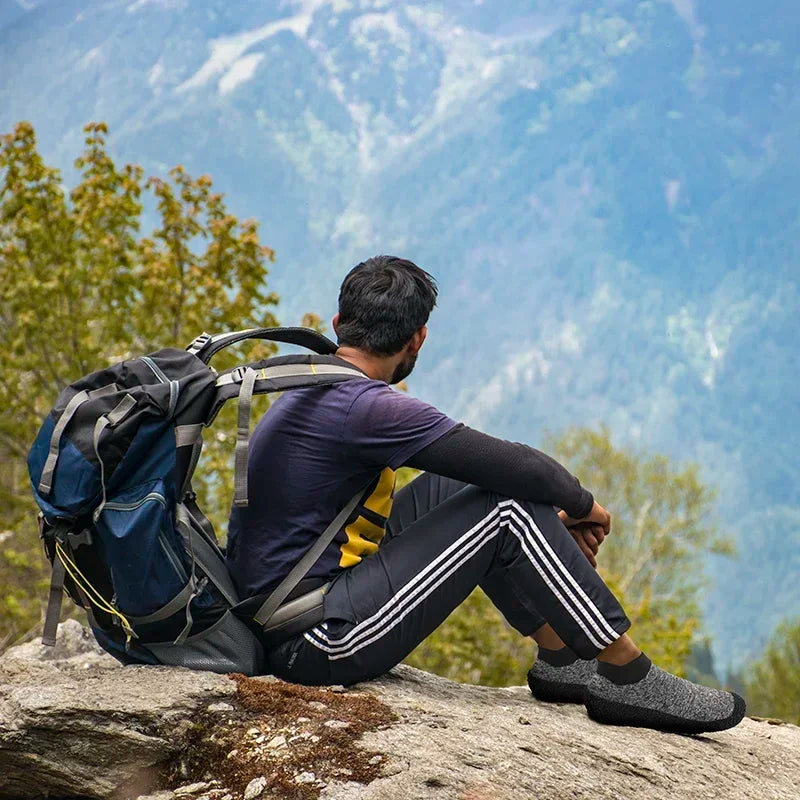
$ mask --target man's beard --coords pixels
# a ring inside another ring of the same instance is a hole
[[[417,358],[416,354],[408,357],[398,364],[388,384],[396,384],[403,380],[410,375],[414,368]]]

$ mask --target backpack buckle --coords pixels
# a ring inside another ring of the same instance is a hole
[[[87,528],[78,533],[70,532],[67,533],[67,539],[68,543],[73,550],[83,545],[91,546],[93,539],[90,530]]]
[[[204,332],[197,336],[187,349],[187,351],[193,354],[199,353],[212,339],[212,335],[206,332]]]
[[[247,366],[239,366],[231,370],[230,375],[233,383],[241,383],[248,368]]]
[[[43,514],[39,515],[39,524],[40,538],[45,541],[48,541],[52,543],[57,542],[63,545],[67,543],[71,528],[72,523],[62,519],[57,520],[54,524],[47,521]]]

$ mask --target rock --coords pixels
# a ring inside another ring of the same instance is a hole
[[[243,796],[245,800],[253,800],[255,798],[260,796],[266,786],[267,781],[265,777],[261,776],[250,781],[246,787]]]
[[[301,784],[312,783],[316,781],[316,775],[311,772],[303,772],[294,777],[294,783]]]
[[[207,782],[197,782],[192,784],[184,785],[173,790],[173,794],[177,797],[186,797],[200,793],[209,788],[210,784]]]
[[[270,749],[275,749],[286,746],[287,741],[285,735],[277,735],[267,742],[266,747]]]
[[[234,708],[231,704],[222,702],[224,703],[213,703],[208,706],[206,710],[212,713],[219,713],[230,712],[234,710]]]
[[[75,621],[60,624],[56,648],[30,644],[10,649],[0,660],[0,798],[35,798],[51,796],[110,798],[122,785],[132,797],[166,787],[152,787],[157,766],[177,755],[196,714],[213,702],[224,702],[235,694],[235,685],[223,675],[162,667],[125,667],[98,650],[94,641]]]
[[[313,700],[315,701],[309,701],[308,704],[309,707],[316,710],[323,710],[327,708],[325,704],[320,701]]]
[[[334,720],[329,720],[323,723],[324,726],[329,728],[336,729],[344,729],[350,727],[349,723],[345,721],[333,719]]]
[[[582,706],[538,703],[525,687],[495,688],[461,685],[403,666],[379,679],[353,687],[328,703],[341,722],[349,718],[343,705],[369,692],[396,711],[397,721],[366,734],[346,750],[348,770],[335,775],[325,763],[331,736],[343,734],[321,721],[310,735],[274,751],[278,760],[293,748],[305,748],[297,783],[294,791],[336,800],[486,800],[512,800],[519,797],[589,799],[613,797],[653,800],[720,798],[727,800],[795,799],[800,781],[800,728],[749,719],[733,730],[692,738],[639,729],[601,726],[589,720]],[[43,797],[91,797],[100,800],[149,794],[148,800],[199,800],[199,795],[255,798],[265,794],[268,773],[236,785],[225,778],[219,789],[209,789],[221,776],[210,763],[194,777],[207,787],[190,793],[191,784],[171,793],[165,785],[153,785],[164,763],[177,764],[199,721],[213,729],[201,731],[207,739],[235,724],[241,735],[228,751],[231,759],[220,758],[228,772],[246,759],[254,738],[281,728],[268,717],[247,716],[236,696],[236,684],[223,675],[162,667],[120,667],[103,656],[86,666],[96,647],[72,626],[68,626],[63,649],[54,657],[31,645],[15,648],[0,660],[0,800],[32,800]],[[358,783],[357,754],[365,750],[361,763],[377,777],[368,784]],[[206,711],[217,703],[231,706],[224,719]],[[305,697],[326,697],[324,690],[315,690]],[[320,759],[313,757],[319,742]]]
[[[86,668],[97,665],[119,668],[123,665],[99,647],[89,629],[81,625],[77,620],[69,619],[59,625],[55,646],[45,646],[38,640],[11,648],[4,653],[4,658],[23,661],[50,662],[56,664],[69,664]]]
[[[540,703],[533,700],[527,687],[491,688],[457,684],[402,665],[376,681],[350,687],[354,691],[372,690],[404,718],[404,723],[364,735],[362,745],[384,753],[387,761],[382,778],[345,796],[334,784],[322,793],[322,798],[357,798],[361,800],[449,798],[511,800],[521,797],[568,798],[575,800],[606,797],[652,800],[698,800],[713,797],[728,800],[763,800],[796,797],[800,778],[800,729],[788,723],[775,727],[748,719],[732,730],[695,737],[680,736],[642,729],[598,725],[588,718],[583,706]],[[421,723],[432,717],[449,719],[448,728],[431,728]],[[522,728],[520,716],[531,722]]]

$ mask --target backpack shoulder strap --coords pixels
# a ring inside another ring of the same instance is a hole
[[[263,628],[268,622],[271,617],[319,558],[344,524],[361,500],[367,488],[366,486],[353,496],[282,581],[258,609],[254,616],[255,621]]]
[[[248,506],[247,484],[247,467],[249,452],[251,406],[253,395],[337,382],[359,378],[368,379],[363,372],[342,359],[331,356],[302,355],[275,357],[239,367],[221,375],[217,380],[217,396],[209,421],[213,419],[225,402],[238,395],[238,414],[234,477],[234,506],[244,507]]]

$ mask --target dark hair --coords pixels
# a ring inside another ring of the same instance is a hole
[[[434,278],[411,261],[392,256],[380,255],[358,264],[345,277],[340,288],[339,303],[338,341],[340,345],[353,346],[378,355],[394,355],[406,345],[416,331],[425,325],[436,302],[437,288]]]

